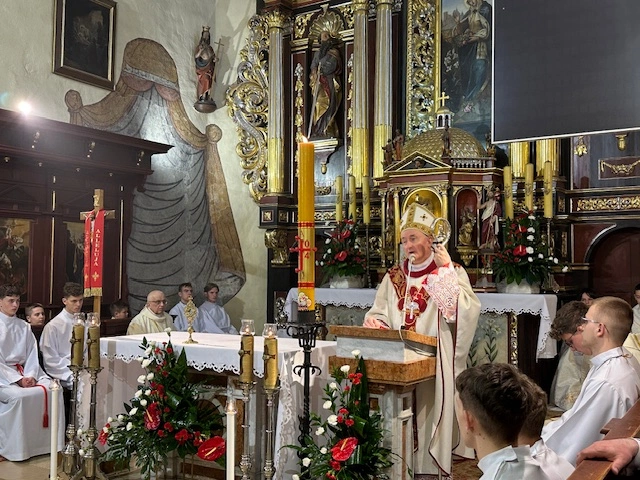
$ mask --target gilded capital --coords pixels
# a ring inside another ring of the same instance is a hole
[[[368,7],[369,1],[367,0],[352,0],[352,4],[353,6],[354,12],[364,11],[366,14],[368,11]]]
[[[283,29],[288,21],[288,17],[282,13],[279,9],[275,9],[265,14],[264,17],[267,23],[269,30],[274,29]]]

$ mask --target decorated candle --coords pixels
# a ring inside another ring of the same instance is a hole
[[[339,222],[343,220],[343,202],[342,204],[343,196],[343,176],[337,176],[335,180],[336,208],[336,221]]]
[[[52,379],[50,386],[51,398],[51,411],[50,434],[50,474],[49,478],[53,480],[57,480],[58,476],[57,474],[58,464],[57,462],[58,458],[57,451],[58,453],[58,414],[59,396],[61,387],[58,379]]]
[[[297,238],[298,266],[296,270],[298,274],[298,292],[308,300],[304,303],[297,306],[300,312],[313,312],[315,307],[315,214],[314,151],[314,144],[305,141],[299,143],[298,204],[298,234]],[[306,314],[298,317],[303,318]]]
[[[513,195],[512,188],[512,173],[511,166],[505,166],[503,170],[504,197],[505,201],[505,217],[509,219],[513,219],[514,215]]]
[[[363,213],[363,221],[365,225],[370,225],[370,188],[369,177],[370,176],[366,175],[362,177],[362,191]]]
[[[76,314],[74,317],[74,323],[72,331],[72,336],[71,365],[73,366],[82,367],[84,362],[84,338],[85,330],[83,314]]]
[[[530,211],[534,210],[533,209],[533,192],[534,188],[533,184],[534,172],[534,166],[532,163],[528,163],[525,168],[525,208]]]
[[[544,162],[543,177],[544,207],[544,217],[549,219],[553,217],[553,189],[552,191],[553,183],[552,164],[549,160]]]
[[[277,386],[278,378],[278,351],[277,338],[276,334],[277,330],[275,324],[267,323],[264,327],[263,333],[264,341],[264,351],[263,355],[264,363],[264,389],[273,389]]]
[[[90,342],[88,353],[88,360],[89,368],[100,369],[100,318],[98,313],[90,313],[88,320],[88,335]]]
[[[241,324],[241,349],[239,353],[240,355],[240,381],[244,383],[249,383],[253,382],[253,369],[254,347],[254,334],[255,332],[254,321],[250,319],[242,319]]]
[[[353,175],[349,175],[348,179],[349,185],[349,201],[348,218],[356,221],[356,180]]]

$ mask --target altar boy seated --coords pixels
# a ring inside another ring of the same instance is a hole
[[[2,285],[0,289],[0,459],[4,458],[13,461],[22,461],[34,456],[50,453],[50,418],[49,413],[53,394],[49,388],[49,379],[40,368],[36,340],[27,323],[23,320],[15,316],[20,304],[20,293],[17,288],[9,285]],[[58,424],[57,451],[64,446],[64,404],[62,400],[62,390],[58,390]]]
[[[207,333],[239,334],[237,330],[231,323],[229,316],[223,307],[217,303],[219,291],[219,286],[214,283],[208,283],[204,288],[204,292],[206,299],[200,306],[198,310],[199,312],[200,327],[199,331]]]
[[[176,330],[181,331],[187,331],[189,324],[185,312],[185,308],[189,301],[193,299],[193,285],[189,282],[180,284],[178,291],[178,296],[180,300],[170,311],[169,313],[174,319],[174,325]],[[199,311],[193,321],[193,325],[194,331],[201,331],[199,327]]]

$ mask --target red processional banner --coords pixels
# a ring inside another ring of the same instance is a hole
[[[103,264],[103,238],[105,214],[105,210],[100,210],[96,213],[87,214],[85,221],[84,236],[84,266],[83,270],[84,282],[84,296],[102,296],[102,292],[103,282],[102,278]]]

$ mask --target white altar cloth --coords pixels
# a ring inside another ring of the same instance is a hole
[[[144,371],[137,361],[128,366],[144,352],[140,347],[143,337],[157,342],[169,341],[166,333],[151,334],[100,338],[102,370],[98,387],[109,389],[98,396],[98,430],[105,418],[124,412],[123,402],[129,403],[137,388],[137,377]],[[274,453],[275,479],[289,479],[297,470],[297,456],[294,450],[280,447],[291,444],[296,444],[299,433],[297,416],[302,414],[303,398],[303,379],[293,372],[294,367],[303,363],[304,354],[296,339],[278,338],[278,356],[281,387],[278,400],[277,425]],[[239,364],[240,335],[194,333],[193,338],[199,344],[183,344],[189,335],[185,332],[171,332],[171,341],[177,354],[184,348],[186,352],[188,365],[198,370],[208,369],[220,373],[239,374]],[[312,363],[322,369],[322,373],[311,377],[311,412],[322,412],[322,390],[330,376],[328,369],[328,357],[336,353],[335,341],[317,341],[312,353]],[[254,374],[259,378],[264,377],[263,352],[263,337],[256,335],[254,347]]]
[[[557,344],[554,340],[548,342],[551,323],[555,317],[557,305],[557,299],[556,295],[526,294],[476,293],[481,303],[481,313],[491,313],[502,314],[511,313],[517,315],[526,313],[540,316],[540,323],[537,341],[536,360],[554,358],[557,354]],[[329,305],[368,309],[373,305],[377,289],[339,289],[315,288],[315,300],[317,304],[325,306]],[[297,288],[292,288],[288,293],[284,309],[287,314],[291,319],[294,304],[297,304]]]

